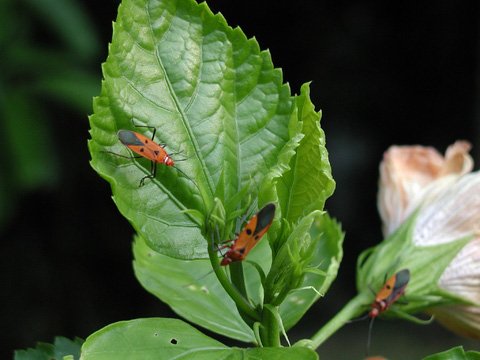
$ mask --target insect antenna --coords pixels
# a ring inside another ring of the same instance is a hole
[[[209,271],[203,275],[198,278],[195,279],[195,282],[198,282],[214,272],[213,268],[212,270]],[[192,283],[189,283],[184,285],[181,287],[185,288],[196,284]]]
[[[374,321],[375,317],[371,317],[371,319],[369,323],[368,334],[367,338],[366,353],[366,357],[368,356],[370,348],[371,340],[371,335]]]
[[[186,173],[178,168],[179,167],[173,166],[175,169],[181,173],[188,179],[192,182],[195,183]],[[197,188],[199,191],[198,187]]]
[[[368,312],[366,315],[365,313],[365,315],[355,319],[350,320],[347,322],[348,324],[357,322],[362,321],[368,318],[369,316]]]

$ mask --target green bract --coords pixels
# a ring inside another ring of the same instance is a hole
[[[408,304],[401,304],[402,312],[412,313],[421,311],[434,306],[455,303],[466,303],[464,300],[447,293],[438,287],[439,279],[446,268],[457,254],[472,237],[461,238],[455,241],[433,246],[415,246],[412,242],[414,225],[419,212],[415,212],[393,233],[381,243],[373,248],[367,250],[360,255],[357,267],[357,287],[359,292],[370,292],[369,288],[380,289],[387,278],[404,268],[410,270],[410,280],[406,289]],[[395,312],[393,316],[399,316]],[[389,316],[388,310],[385,315]]]

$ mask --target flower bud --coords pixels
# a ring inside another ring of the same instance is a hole
[[[315,270],[311,268],[310,263],[315,252],[313,249],[318,246],[318,242],[322,239],[321,234],[322,229],[320,224],[321,220],[325,213],[317,210],[304,217],[299,223],[295,225],[291,231],[289,225],[284,223],[285,232],[288,236],[280,248],[273,260],[271,269],[266,279],[265,298],[265,302],[277,306],[283,301],[289,292],[300,287],[307,272]]]

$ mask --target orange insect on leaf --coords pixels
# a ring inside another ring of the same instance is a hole
[[[174,162],[169,156],[163,147],[151,139],[139,133],[133,131],[127,130],[119,130],[117,134],[120,141],[127,147],[131,150],[139,155],[148,159],[153,162],[158,163],[162,163],[168,166],[173,166]]]
[[[369,317],[373,318],[377,316],[381,313],[388,309],[389,306],[396,301],[399,297],[403,295],[410,278],[410,271],[407,269],[403,269],[398,272],[388,279],[382,288],[378,292],[374,301],[371,305],[371,309],[369,313]]]
[[[244,260],[248,254],[268,230],[273,220],[275,212],[275,205],[271,203],[264,207],[255,215],[251,218],[234,241],[227,252],[224,256],[221,262],[222,267],[234,262]]]

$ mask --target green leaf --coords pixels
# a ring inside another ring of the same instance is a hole
[[[225,203],[252,180],[257,186],[251,186],[251,194],[256,198],[258,186],[290,138],[289,126],[295,107],[288,86],[283,84],[281,71],[273,68],[269,52],[260,51],[255,39],[247,39],[239,28],[231,29],[221,15],[213,15],[205,3],[198,4],[192,0],[124,0],[120,6],[108,58],[103,67],[104,79],[100,96],[94,100],[94,115],[90,117],[92,139],[89,143],[93,168],[111,183],[114,199],[119,209],[154,250],[169,256],[184,259],[206,258],[206,242],[198,225],[184,210],[196,209],[207,215],[213,203],[213,194],[222,174],[224,178],[221,201]],[[156,179],[138,189],[139,180],[149,172],[149,162],[143,159],[134,161],[101,152],[107,150],[128,156],[128,151],[117,141],[116,132],[120,129],[133,129],[148,136],[152,133],[144,128],[133,128],[132,119],[138,124],[151,126],[157,129],[157,141],[166,145],[166,150],[171,153],[182,152],[172,158],[186,158],[175,166],[189,177],[174,168],[168,168],[159,163]]]
[[[292,328],[302,317],[308,310],[320,297],[318,293],[325,295],[337,275],[341,260],[343,256],[343,245],[344,234],[339,224],[326,213],[323,213],[312,225],[309,233],[319,238],[317,242],[313,239],[315,246],[312,250],[312,257],[309,264],[311,271],[307,272],[297,290],[290,292],[280,307],[280,313],[286,330]]]
[[[257,360],[262,359],[267,360],[271,359],[280,360],[318,360],[318,356],[313,350],[306,348],[297,347],[281,348],[270,348],[264,347],[266,348],[240,349],[232,349],[232,358],[229,357],[228,359],[246,359]]]
[[[282,212],[282,216],[292,223],[314,210],[323,210],[326,199],[332,195],[335,187],[335,183],[332,177],[327,150],[325,146],[325,135],[320,125],[321,112],[316,112],[313,104],[310,99],[310,91],[309,84],[304,84],[301,89],[301,94],[296,99],[299,121],[302,125],[301,133],[305,134],[296,151],[296,155],[291,161],[289,171],[279,178],[277,185]]]
[[[428,356],[422,359],[425,360],[480,360],[480,352],[473,351],[469,351],[465,352],[462,346],[458,346],[446,351]]]
[[[253,331],[247,326],[240,316],[234,303],[223,289],[212,271],[210,260],[196,260],[188,261],[172,258],[153,251],[146,245],[144,240],[137,236],[134,245],[134,265],[135,275],[145,289],[150,292],[169,305],[175,312],[188,320],[220,334],[239,340],[247,342],[254,342]]]
[[[155,318],[140,319],[119,322],[109,325],[89,336],[82,347],[81,360],[134,359],[166,359],[181,358],[188,355],[190,358],[207,359],[206,355],[228,349],[225,345],[203,334],[191,326],[178,319]]]
[[[25,350],[16,350],[14,354],[14,360],[60,360],[68,356],[72,356],[72,359],[79,359],[81,345],[82,347],[83,340],[76,338],[73,340],[63,337],[56,337],[53,344],[43,343],[39,342],[36,347]]]
[[[151,319],[140,319],[115,323],[100,330],[88,337],[82,349],[82,360],[108,360],[139,359],[146,360],[153,359],[157,360],[166,359],[194,359],[198,360],[225,359],[233,360],[256,359],[284,359],[301,360],[318,359],[317,354],[308,348],[259,348],[249,349],[229,348],[217,341],[208,337],[189,325],[180,320],[175,319],[153,318]]]
[[[246,342],[254,342],[255,338],[251,329],[241,318],[234,303],[220,284],[214,274],[209,260],[196,260],[188,261],[172,258],[158,253],[150,249],[142,238],[137,236],[133,248],[135,260],[134,265],[135,275],[145,289],[153,294],[166,303],[178,314],[190,321],[219,334],[238,340]],[[244,264],[248,292],[253,301],[257,303],[261,301],[259,291],[261,281],[257,272],[250,262],[255,262],[263,267],[270,262],[268,241],[261,241],[252,251],[249,255],[249,263]],[[266,261],[262,260],[266,257]]]
[[[325,146],[325,135],[320,126],[321,112],[316,112],[310,98],[309,84],[304,84],[301,89],[301,94],[296,97],[296,121],[291,120],[291,140],[282,157],[279,158],[275,167],[271,168],[269,175],[261,185],[261,199],[262,203],[274,201],[280,204],[276,216],[287,219],[289,223],[293,223],[315,210],[323,210],[326,199],[333,193],[335,186],[328,158],[328,153]],[[276,241],[272,246],[275,253],[281,245],[279,238],[281,231],[279,223],[274,223],[269,232]]]
[[[80,350],[84,340],[76,337],[73,341],[67,338],[63,337],[56,337],[54,342],[55,350],[55,358],[60,359],[67,356],[72,356],[76,359],[79,359],[80,354]]]

